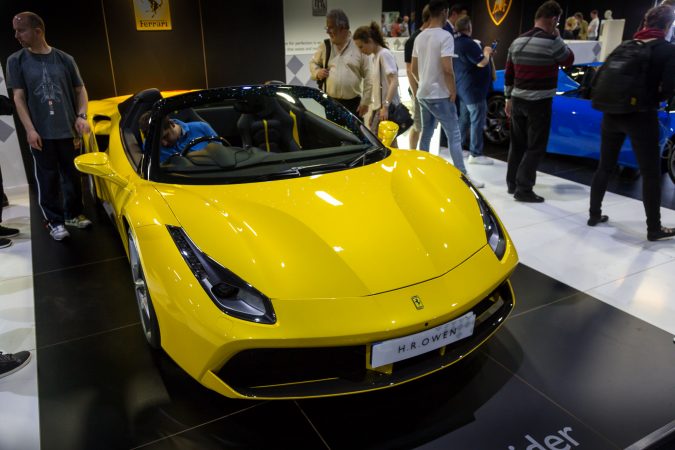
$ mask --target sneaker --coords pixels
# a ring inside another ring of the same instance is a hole
[[[48,225],[49,232],[51,237],[56,241],[60,241],[66,238],[70,237],[70,233],[66,229],[64,225],[60,224],[58,225]]]
[[[31,357],[31,353],[28,351],[23,351],[13,354],[4,354],[0,351],[0,378],[7,376],[17,371],[26,365],[30,361]]]
[[[476,156],[470,155],[468,158],[468,163],[471,164],[488,165],[492,165],[494,161],[490,158],[480,155],[481,156]]]
[[[66,219],[65,221],[65,225],[72,226],[82,229],[89,227],[92,225],[92,221],[82,214],[81,214],[76,217],[71,219]]]
[[[519,202],[536,203],[540,203],[545,201],[544,198],[536,194],[532,191],[524,192],[518,192],[516,191],[514,195],[514,199]]]
[[[484,188],[485,184],[485,183],[475,179],[475,178],[472,177],[468,179],[473,185],[474,187],[479,188]]]
[[[470,154],[471,153],[467,150],[462,150],[463,158],[465,159],[469,158]]]
[[[8,247],[12,245],[12,241],[9,239],[4,238],[0,238],[0,248],[4,248]]]
[[[675,236],[675,228],[668,228],[662,226],[659,230],[649,231],[647,235],[649,241],[656,241],[669,238]]]
[[[17,229],[5,227],[1,225],[0,226],[0,238],[8,238],[18,236],[20,231]]]

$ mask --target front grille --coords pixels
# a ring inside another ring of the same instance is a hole
[[[461,359],[482,342],[501,325],[513,308],[514,300],[508,279],[471,310],[477,315],[473,335],[439,349],[393,364],[392,374],[388,374],[366,369],[366,346],[297,348],[269,348],[245,350],[232,357],[217,374],[222,380],[241,395],[260,398],[303,397],[354,393],[397,384],[443,368]]]

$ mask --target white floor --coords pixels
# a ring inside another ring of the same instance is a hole
[[[590,187],[545,174],[539,173],[535,190],[547,200],[540,204],[519,203],[507,194],[505,184],[505,162],[495,160],[491,166],[467,165],[471,177],[486,183],[483,193],[500,216],[515,243],[522,263],[671,333],[675,334],[675,249],[675,239],[661,242],[647,242],[644,210],[641,201],[608,193],[603,204],[603,212],[611,217],[609,222],[592,228],[586,225]],[[0,449],[39,449],[39,428],[32,273],[28,195],[26,191],[9,191],[11,207],[3,211],[4,225],[20,228],[22,232],[11,247],[0,250],[0,351],[13,352],[25,349],[31,349],[34,357],[27,367],[13,375],[0,379]],[[662,208],[663,225],[675,226],[675,211]]]

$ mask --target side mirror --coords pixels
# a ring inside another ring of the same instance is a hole
[[[81,155],[75,158],[74,163],[77,169],[81,172],[100,177],[124,188],[128,185],[128,181],[122,177],[111,167],[106,153],[98,152],[93,152]]]
[[[378,126],[378,138],[385,146],[390,147],[397,135],[399,128],[398,124],[394,122],[390,121],[381,121]]]

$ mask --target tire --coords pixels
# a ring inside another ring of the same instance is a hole
[[[505,97],[501,94],[495,94],[488,98],[487,103],[487,111],[486,124],[484,132],[485,139],[492,144],[501,145],[505,145],[509,142],[510,136],[509,125],[509,121],[504,110],[505,104]]]
[[[135,294],[142,327],[145,337],[150,347],[158,350],[161,346],[161,342],[159,326],[153,305],[150,296],[136,245],[130,229],[128,233],[129,257]]]
[[[665,147],[664,154],[666,158],[666,166],[667,172],[672,182],[675,183],[675,144],[672,136],[671,138],[666,141]]]

